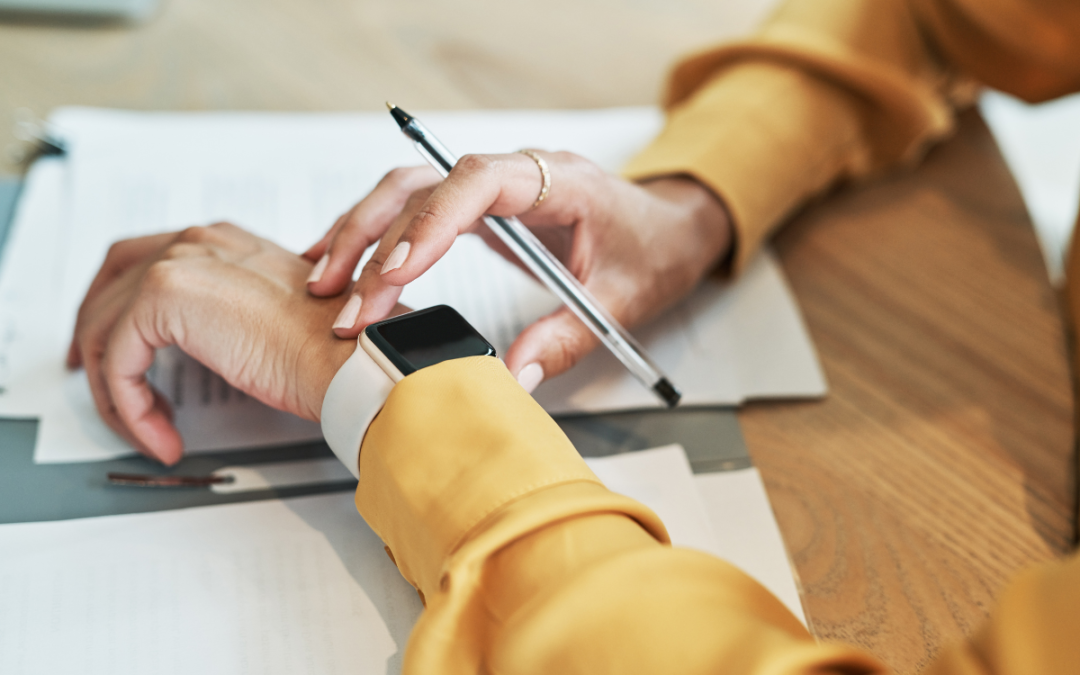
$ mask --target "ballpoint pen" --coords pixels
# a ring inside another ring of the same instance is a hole
[[[674,407],[680,401],[681,393],[661,371],[635,339],[581,284],[543,244],[516,218],[485,215],[483,221],[530,271],[575,314],[640,382],[650,389],[669,407]],[[418,151],[443,177],[447,176],[458,160],[417,119],[392,104],[387,103],[390,112],[404,134],[413,141]]]

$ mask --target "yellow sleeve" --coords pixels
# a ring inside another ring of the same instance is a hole
[[[361,514],[382,539],[404,577],[420,591],[426,607],[411,636],[404,658],[405,673],[654,673],[658,672],[771,674],[881,672],[880,664],[848,647],[818,645],[774,596],[734,567],[704,553],[670,548],[664,527],[650,510],[603,487],[556,425],[495,358],[477,357],[450,361],[418,371],[397,384],[363,442],[356,502]]]
[[[1080,4],[1072,0],[790,0],[750,39],[694,54],[676,66],[664,97],[669,116],[665,130],[623,170],[631,180],[679,174],[692,176],[712,189],[726,204],[735,226],[734,269],[741,269],[771,231],[800,206],[840,181],[857,179],[920,159],[929,145],[952,133],[955,109],[973,101],[977,83],[984,83],[1031,100],[1044,100],[1080,89]]]
[[[1003,592],[988,622],[967,641],[947,646],[924,675],[1075,675],[1080,669],[1080,556],[1074,555],[1066,560],[1040,566],[1019,575]]]
[[[555,424],[495,358],[477,357],[446,362],[414,373],[398,383],[363,443],[356,503],[362,515],[383,540],[403,575],[420,591],[426,606],[406,647],[404,673],[621,674],[651,673],[771,675],[880,674],[886,669],[871,657],[843,645],[817,644],[775,597],[739,570],[711,555],[669,547],[663,524],[643,505],[605,490]],[[1064,675],[1080,672],[1080,557],[1022,574],[1004,593],[990,621],[971,640],[946,648],[926,675]]]

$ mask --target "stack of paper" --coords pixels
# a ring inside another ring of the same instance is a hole
[[[349,493],[324,496],[70,521],[0,526],[0,673],[114,675],[129,673],[229,674],[242,673],[380,673],[400,671],[401,652],[422,605],[383,551],[381,542],[356,513]],[[797,593],[760,481],[753,469],[708,476],[717,495],[723,494],[739,508],[708,511],[697,491],[704,477],[693,477],[681,447],[671,447],[587,461],[609,488],[644,502],[664,520],[674,544],[711,552],[733,561],[777,594],[798,617],[803,617]],[[734,542],[728,533],[747,527],[754,529],[751,538]]]
[[[227,219],[298,252],[306,248],[392,167],[421,163],[387,114],[137,113],[71,108],[54,113],[51,121],[70,148],[68,159],[40,161],[30,174],[0,271],[0,415],[41,418],[35,458],[39,463],[114,458],[132,451],[97,418],[83,374],[66,372],[62,364],[78,306],[111,241]],[[708,280],[688,300],[635,333],[684,394],[683,405],[736,404],[748,398],[821,396],[825,383],[800,317],[775,261],[766,253],[732,286]],[[525,147],[574,150],[614,172],[655,134],[662,120],[655,108],[579,112],[485,112],[424,114],[425,122],[456,152],[505,152]],[[402,301],[418,308],[440,303],[452,304],[503,352],[522,327],[559,306],[554,296],[472,237],[463,237],[430,273],[406,289]],[[180,355],[164,353],[151,378],[170,399],[189,451],[270,445],[320,437],[317,426],[268,409],[230,390],[212,373]],[[551,413],[656,407],[659,402],[602,349],[566,374],[541,385],[535,396]]]

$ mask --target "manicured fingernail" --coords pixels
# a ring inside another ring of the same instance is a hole
[[[522,387],[530,394],[544,379],[544,372],[542,366],[538,363],[534,362],[527,365],[520,370],[517,376],[517,380]]]
[[[307,283],[309,284],[317,282],[322,278],[328,264],[329,258],[329,254],[324,254],[315,265],[307,279]]]
[[[380,274],[384,275],[389,272],[400,268],[404,263],[408,256],[411,246],[410,242],[399,242],[387,258],[381,270]]]
[[[362,304],[362,298],[358,295],[352,295],[339,314],[333,326],[334,329],[349,329],[353,327],[358,317]]]

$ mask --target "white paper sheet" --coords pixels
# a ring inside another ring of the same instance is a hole
[[[351,493],[59,522],[0,525],[0,672],[28,675],[77,672],[85,675],[139,673],[297,673],[396,673],[409,630],[422,609],[416,595],[389,561],[379,540],[355,512]],[[789,574],[783,584],[786,556],[771,538],[776,526],[755,475],[744,471],[693,477],[680,446],[587,460],[608,488],[644,502],[662,518],[675,544],[725,555],[772,590],[801,618],[801,608]],[[711,529],[709,514],[723,534],[719,542]]]
[[[23,264],[0,268],[0,314],[15,325],[14,337],[0,344],[9,369],[0,373],[0,415],[42,417],[34,459],[39,462],[99,460],[130,454],[131,450],[96,418],[83,374],[65,372],[62,362],[78,305],[112,240],[228,218],[295,251],[304,249],[393,166],[418,163],[419,158],[385,114],[126,113],[69,107],[54,114],[54,123],[70,145],[70,159],[50,172],[35,172],[17,216],[8,258]],[[818,396],[825,393],[824,378],[795,305],[776,262],[766,254],[753,263],[736,286],[707,281],[687,301],[635,333],[684,394],[684,404],[736,404],[748,398]],[[615,171],[658,130],[661,116],[654,108],[578,112],[485,112],[424,114],[424,119],[451,148],[497,152],[525,146],[572,149]],[[445,302],[454,306],[504,353],[514,336],[529,323],[559,306],[555,297],[471,236],[460,238],[447,257],[403,293],[403,301],[417,308]],[[218,404],[188,406],[177,419],[189,451],[260,446],[320,438],[317,426],[265,408],[232,392],[227,416]],[[550,412],[589,411],[655,407],[660,403],[605,352],[600,349],[567,374],[542,384],[535,396]],[[206,378],[189,362],[186,401],[201,400]],[[173,369],[167,363],[156,370],[167,375]]]
[[[755,467],[739,470],[695,475],[693,479],[700,494],[719,547],[716,554],[747,572],[779,598],[805,626],[806,620],[801,601],[798,581],[793,572],[780,531],[759,473]]]
[[[988,91],[980,99],[980,109],[994,135],[1020,190],[1038,235],[1051,279],[1059,283],[1063,278],[1063,265],[1066,247],[1077,219],[1078,201],[1080,197],[1080,94],[1037,105],[1030,105],[1000,92]]]
[[[349,494],[48,523],[0,526],[0,672],[26,675],[77,672],[87,674],[162,673],[234,675],[238,673],[382,673],[421,610],[419,599],[383,552],[381,543],[356,513]]]
[[[660,448],[585,460],[596,475],[609,489],[637,500],[649,506],[664,523],[674,545],[687,547],[719,555],[720,550],[700,495],[695,487],[692,470],[682,445],[673,444]]]
[[[694,476],[683,449],[676,444],[655,449],[610,457],[586,459],[587,464],[609,488],[649,504],[667,526],[674,542],[719,556],[746,570],[778,597],[805,623],[798,587],[787,558],[785,547],[758,471],[752,468]],[[353,476],[335,458],[221,468],[214,475],[233,477],[233,482],[211,486],[214,492],[229,493],[351,480]]]

